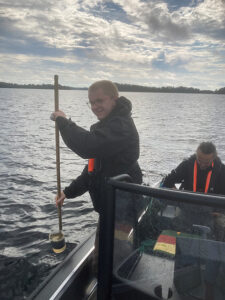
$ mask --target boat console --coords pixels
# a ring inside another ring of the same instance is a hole
[[[204,299],[220,300],[225,299],[225,217],[224,213],[225,203],[224,197],[172,190],[161,188],[151,188],[147,186],[143,186],[124,181],[127,177],[120,176],[109,180],[105,207],[100,225],[100,242],[98,286],[98,299],[169,299],[179,300]],[[213,298],[208,298],[211,294]]]

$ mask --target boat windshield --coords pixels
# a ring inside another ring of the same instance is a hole
[[[191,299],[225,299],[225,220],[224,207],[225,201],[224,197],[207,196],[203,194],[187,193],[162,189],[151,189],[147,187],[137,193],[136,188],[133,184],[132,190],[117,187],[114,191],[115,205],[115,214],[113,234],[113,263],[111,292],[114,299],[178,299],[182,300]]]

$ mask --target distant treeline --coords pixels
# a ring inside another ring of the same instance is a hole
[[[195,88],[179,86],[181,87],[170,87],[172,86],[164,87],[150,87],[137,85],[125,84],[115,83],[120,91],[129,92],[147,92],[174,93],[189,93],[210,94],[225,94],[225,87],[214,91],[210,90],[202,90]],[[43,84],[39,85],[31,84],[19,84],[0,82],[0,88],[17,88],[38,89],[54,89],[54,86],[51,84]],[[80,88],[65,86],[59,85],[59,89],[62,90],[86,90],[89,88],[85,87],[78,87]]]
[[[155,92],[166,93],[192,93],[211,94],[225,94],[225,87],[218,90],[213,91],[209,90],[202,90],[195,88],[179,86],[181,87],[170,87],[172,86],[164,87],[151,87],[135,85],[123,84],[116,83],[116,84],[118,87],[119,91],[123,91],[142,92]]]
[[[39,85],[31,84],[18,84],[12,83],[0,82],[0,88],[15,88],[32,89],[54,89],[54,85],[50,84],[37,84]],[[60,90],[86,90],[89,88],[84,87],[74,88],[76,87],[63,86],[59,84],[59,86],[58,84]]]

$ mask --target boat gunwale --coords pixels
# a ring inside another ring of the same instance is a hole
[[[43,294],[48,285],[52,283],[52,280],[63,267],[66,266],[71,259],[76,256],[76,252],[77,253],[89,243],[93,240],[93,246],[87,248],[90,249],[86,252],[88,253],[85,255],[86,260],[90,255],[91,253],[94,249],[94,242],[95,234],[95,230],[92,232],[85,238],[66,256],[64,260],[57,265],[37,288],[29,295],[27,299],[29,300],[40,299],[44,299],[39,295]],[[71,264],[71,271],[67,274],[66,278],[62,278],[61,283],[60,285],[57,285],[56,289],[49,298],[50,299],[55,299],[71,279],[83,263],[84,263],[85,259],[82,259],[82,260],[81,264],[80,262],[76,264],[73,267]],[[56,293],[57,290],[57,295]]]

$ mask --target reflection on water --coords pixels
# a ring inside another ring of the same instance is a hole
[[[48,240],[49,233],[58,229],[58,221],[57,212],[54,202],[54,196],[56,192],[55,149],[55,137],[54,124],[49,117],[54,107],[54,96],[52,90],[0,89],[0,117],[1,121],[0,134],[1,145],[0,156],[1,161],[0,178],[0,261],[1,271],[0,299],[23,299],[49,272],[56,264],[60,262],[69,251],[91,231],[95,228],[97,216],[93,211],[88,194],[73,200],[67,200],[63,208],[63,231],[68,245],[67,252],[59,256],[54,255]],[[225,108],[223,95],[171,94],[147,93],[121,93],[133,102],[133,116],[140,135],[140,164],[143,171],[145,183],[153,184],[159,180],[183,159],[193,153],[199,143],[204,140],[212,140],[217,146],[221,159],[225,162],[225,131],[224,120]],[[88,129],[96,120],[86,105],[87,97],[87,91],[59,91],[60,106],[74,121]],[[63,188],[81,172],[86,162],[73,153],[61,142],[61,179]],[[10,294],[5,294],[6,289]],[[16,281],[11,280],[12,276]]]

